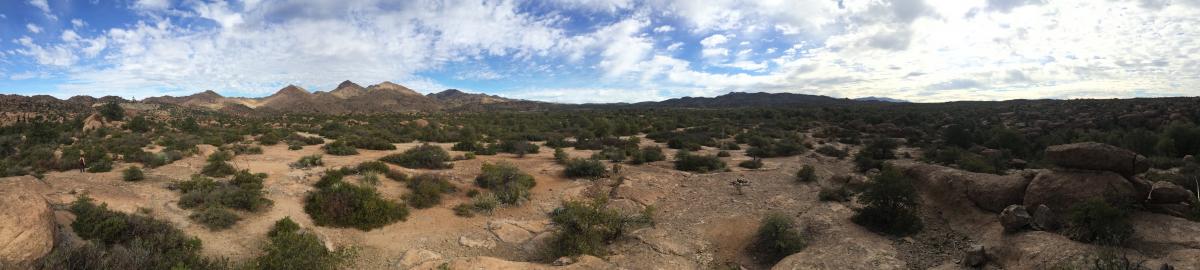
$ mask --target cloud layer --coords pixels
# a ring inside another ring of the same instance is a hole
[[[0,92],[51,94],[64,97],[77,94],[134,96],[177,95],[212,89],[227,95],[264,96],[289,83],[324,91],[347,79],[366,84],[390,80],[427,93],[452,88],[523,98],[564,102],[611,102],[656,100],[681,96],[712,96],[734,91],[792,92],[846,97],[881,96],[918,101],[985,100],[1028,98],[1099,98],[1145,96],[1200,95],[1200,0],[1123,1],[941,0],[632,1],[626,0],[492,1],[444,0],[385,1],[367,0],[307,1],[276,0],[212,1],[141,0],[116,5],[129,13],[115,22],[101,21],[84,9],[35,0],[22,3],[0,18],[12,31],[0,32]]]

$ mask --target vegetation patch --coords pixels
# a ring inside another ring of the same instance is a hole
[[[550,213],[551,219],[558,229],[554,234],[546,248],[545,252],[553,258],[565,256],[575,256],[583,254],[602,256],[608,253],[607,244],[622,237],[632,229],[638,226],[652,223],[651,215],[647,212],[640,215],[622,215],[615,211],[606,207],[607,199],[595,199],[589,202],[575,201],[564,202],[563,206]]]
[[[779,213],[772,213],[764,217],[758,230],[753,243],[750,249],[757,254],[759,259],[766,265],[771,265],[790,255],[798,252],[805,248],[807,244],[799,229],[789,217]]]
[[[570,178],[597,178],[604,177],[607,173],[607,168],[601,161],[593,159],[572,158],[565,163],[565,175]]]
[[[329,250],[316,235],[305,231],[288,216],[275,223],[267,234],[268,239],[263,248],[263,254],[252,261],[250,269],[289,269],[328,270],[341,269],[346,266],[355,255],[353,249],[341,248],[334,250]]]
[[[918,232],[923,228],[923,224],[917,212],[918,200],[912,181],[897,170],[892,168],[885,168],[882,172],[866,185],[863,191],[858,197],[859,203],[866,206],[856,210],[856,214],[852,217],[852,221],[873,231],[894,236],[906,236]]]
[[[322,159],[322,155],[315,154],[313,155],[303,156],[295,162],[289,164],[289,167],[294,168],[307,168],[325,165]]]
[[[716,156],[708,155],[695,155],[686,150],[682,150],[677,153],[675,163],[675,169],[683,171],[699,172],[703,173],[712,172],[723,170],[726,168],[726,164]]]
[[[124,170],[122,174],[122,179],[125,181],[140,181],[146,179],[143,170],[139,167],[135,166],[131,166]]]
[[[481,174],[475,178],[476,185],[482,188],[490,190],[502,204],[518,204],[529,199],[531,194],[530,189],[537,184],[532,176],[521,171],[514,165],[507,163],[500,163],[494,164],[488,163],[484,163],[481,168]]]
[[[327,144],[322,147],[326,154],[337,156],[342,156],[357,155],[358,153],[354,146],[351,145],[342,140],[338,140]]]
[[[330,171],[315,185],[317,189],[308,193],[305,199],[304,211],[313,219],[315,225],[348,228],[355,228],[366,231],[385,226],[394,222],[405,220],[409,213],[406,205],[382,198],[374,188],[355,185],[342,181],[343,173],[336,171]]]
[[[1100,198],[1096,198],[1075,205],[1068,209],[1067,217],[1068,225],[1067,234],[1072,238],[1078,241],[1113,246],[1123,245],[1134,233],[1134,228],[1129,220],[1131,210],[1125,207],[1112,205]]]
[[[410,206],[420,209],[432,207],[441,203],[441,197],[443,193],[450,193],[456,191],[456,188],[446,180],[444,176],[428,173],[415,176],[407,181],[407,187],[412,191],[404,196]]]
[[[201,170],[201,174],[212,177],[223,177],[234,174],[236,171],[232,164],[227,162],[233,158],[233,153],[226,151],[217,151],[208,156],[206,165]]]
[[[448,169],[454,167],[449,162],[451,159],[449,153],[439,146],[427,144],[412,148],[400,153],[388,155],[379,159],[382,161],[395,164],[408,168],[419,169]]]

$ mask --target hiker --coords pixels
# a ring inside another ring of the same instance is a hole
[[[749,186],[750,182],[743,177],[738,177],[737,179],[729,183],[735,187],[739,195],[744,195],[743,188],[745,186]]]

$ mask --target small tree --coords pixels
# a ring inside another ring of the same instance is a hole
[[[565,164],[569,158],[569,155],[562,149],[564,148],[554,148],[554,158],[557,164]]]
[[[1068,235],[1079,241],[1114,246],[1124,244],[1133,234],[1134,228],[1130,222],[1130,211],[1122,207],[1111,205],[1103,199],[1095,198],[1071,207],[1068,211]]]
[[[125,113],[123,109],[118,102],[114,101],[103,104],[98,110],[101,115],[105,118],[111,121],[120,121],[124,119]]]
[[[856,210],[856,215],[851,219],[856,223],[876,232],[897,236],[903,236],[915,233],[922,229],[923,225],[917,212],[918,203],[915,188],[912,184],[910,179],[894,168],[886,168],[867,185],[858,199],[866,207]]]
[[[315,235],[302,231],[299,225],[292,221],[289,216],[277,221],[268,234],[268,241],[264,246],[264,254],[254,260],[252,269],[293,269],[316,270],[330,270],[339,269],[354,256],[352,251],[348,249],[328,250]]]
[[[801,250],[806,246],[806,242],[795,225],[789,217],[779,213],[772,213],[764,217],[758,231],[752,247],[760,256],[764,263],[769,264],[773,264],[784,258]]]
[[[496,164],[484,163],[481,168],[481,173],[475,180],[476,185],[493,191],[499,201],[506,204],[517,204],[529,198],[530,194],[530,190],[536,183],[534,179],[531,175],[521,172],[516,166],[506,163],[500,163]]]
[[[564,172],[568,178],[597,178],[604,177],[607,173],[607,169],[603,163],[598,160],[590,159],[573,158],[567,161],[565,165],[566,168]]]

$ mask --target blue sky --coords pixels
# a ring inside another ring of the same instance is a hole
[[[711,0],[705,1],[629,0],[466,1],[448,0],[254,0],[232,1],[190,0],[16,0],[0,2],[0,93],[135,97],[188,94],[211,89],[227,96],[266,96],[291,83],[312,91],[329,90],[345,79],[368,85],[391,80],[427,94],[449,88],[520,98],[559,102],[635,102],[685,96],[713,96],[735,91],[790,92],[845,97],[883,96],[915,101],[994,100],[1025,98],[1095,98],[1200,95],[1200,0],[1139,0],[1133,1],[1045,0]]]

